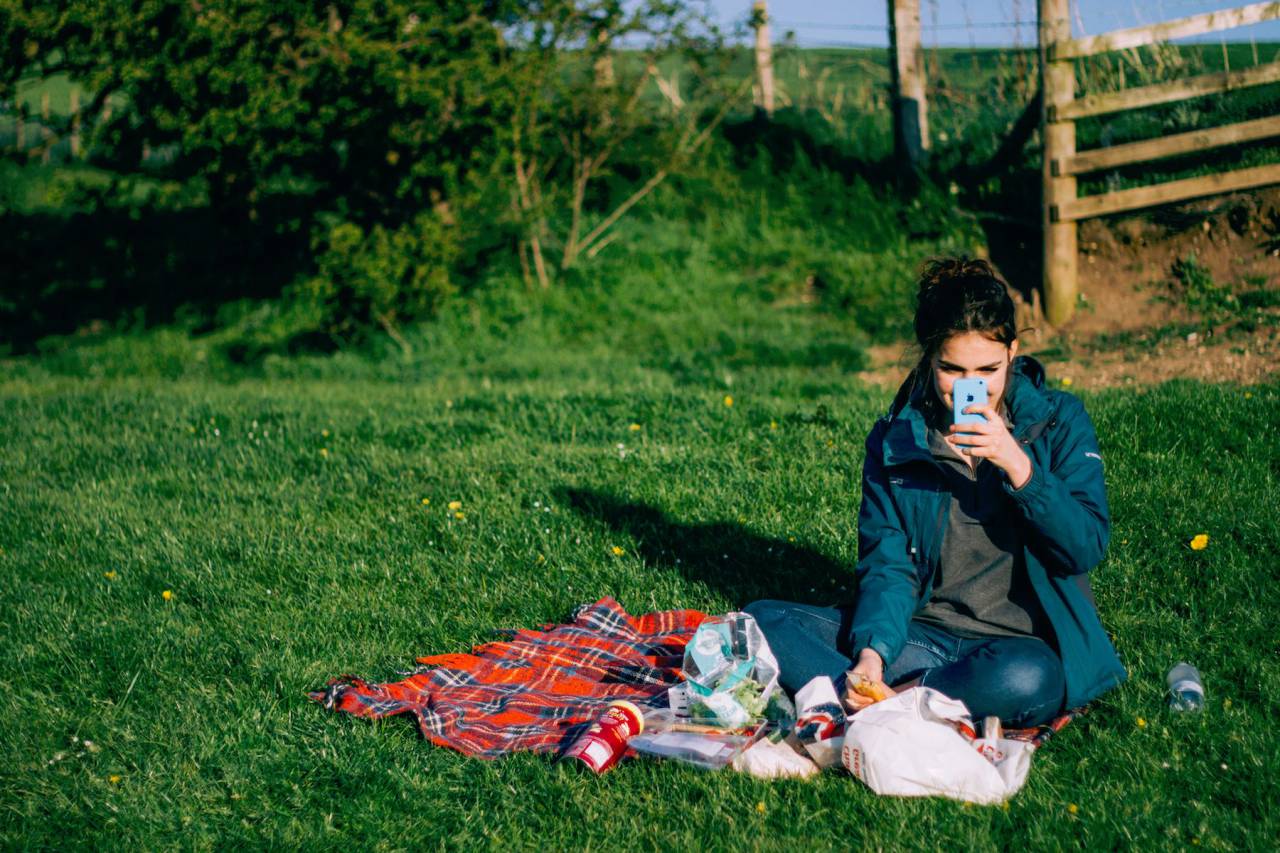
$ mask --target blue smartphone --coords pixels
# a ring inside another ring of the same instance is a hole
[[[986,417],[979,413],[963,413],[965,408],[972,405],[985,405],[988,401],[988,393],[985,380],[981,378],[961,378],[954,381],[952,389],[953,407],[953,422],[957,424],[974,423],[985,423]]]

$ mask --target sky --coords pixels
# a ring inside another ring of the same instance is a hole
[[[959,46],[1018,45],[1033,46],[1036,40],[1036,0],[920,0],[924,44]],[[887,46],[887,20],[888,0],[768,0],[769,13],[773,21],[772,38],[778,42],[791,29],[799,46]],[[1088,35],[1238,6],[1246,3],[1199,0],[1072,0],[1074,35]],[[1280,21],[1270,21],[1260,25],[1209,34],[1199,40],[1280,41]],[[744,20],[750,11],[751,0],[707,0],[725,26]]]

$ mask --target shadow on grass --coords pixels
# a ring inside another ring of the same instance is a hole
[[[608,493],[563,486],[556,489],[556,497],[585,518],[597,520],[632,538],[647,565],[682,574],[687,580],[703,583],[720,591],[740,607],[756,599],[770,598],[824,605],[847,603],[853,600],[854,568],[800,544],[755,534],[739,524],[727,522],[687,523],[676,520],[660,509],[641,503],[629,502]]]

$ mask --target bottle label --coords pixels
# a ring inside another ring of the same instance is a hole
[[[1203,696],[1204,692],[1203,686],[1194,680],[1187,679],[1176,682],[1171,688],[1171,692],[1176,694],[1185,693],[1194,693]]]

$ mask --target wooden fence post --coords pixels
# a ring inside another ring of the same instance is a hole
[[[602,89],[612,87],[615,82],[614,67],[610,50],[611,33],[607,23],[601,25],[595,36],[597,44],[601,46],[602,50],[594,64],[594,79],[596,87]]]
[[[895,153],[897,162],[913,172],[925,164],[929,147],[924,60],[921,42],[920,9],[919,0],[889,0],[890,42],[890,59],[893,96],[893,110]]]
[[[50,139],[52,134],[48,127],[51,111],[49,91],[46,91],[41,94],[41,114],[42,124],[40,136],[43,148],[41,156],[42,163],[46,164],[50,163],[51,149]]]
[[[765,0],[755,0],[752,11],[751,24],[755,32],[755,59],[757,79],[756,106],[771,117],[774,110],[774,85],[771,46],[768,14]]]
[[[80,105],[80,93],[77,88],[73,88],[70,93],[70,101],[69,106],[71,117],[70,150],[72,158],[78,159],[81,154],[81,128]]]
[[[1075,128],[1073,120],[1062,120],[1055,109],[1069,104],[1075,97],[1074,61],[1053,56],[1053,45],[1070,40],[1069,0],[1039,0],[1039,52],[1043,90],[1042,138],[1043,142],[1042,205],[1043,237],[1043,286],[1046,319],[1052,325],[1061,325],[1072,317],[1077,296],[1077,227],[1075,221],[1058,217],[1058,207],[1075,201],[1077,194],[1077,178],[1072,174],[1066,174],[1058,167],[1076,154]]]

